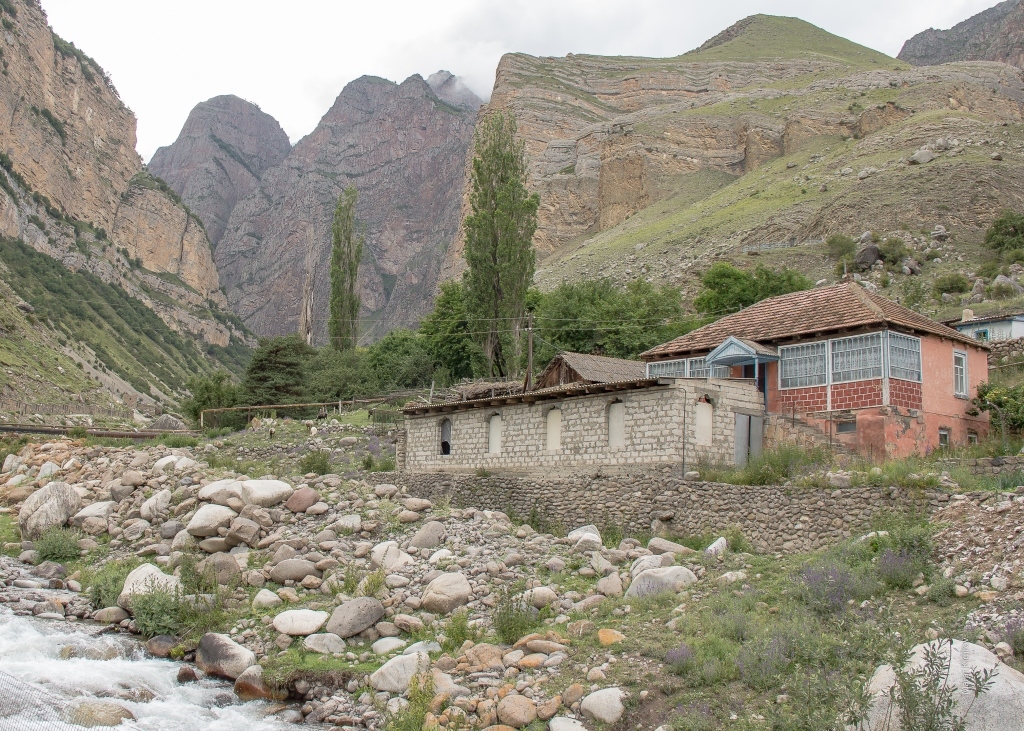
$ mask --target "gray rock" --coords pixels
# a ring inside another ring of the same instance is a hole
[[[207,633],[200,640],[196,655],[196,664],[199,669],[208,674],[235,680],[248,668],[256,664],[256,658],[253,652],[235,642],[227,634]]]
[[[723,556],[728,547],[728,541],[723,537],[719,537],[709,546],[704,551],[705,554],[711,556]]]
[[[51,461],[47,461],[40,467],[36,477],[37,480],[44,480],[58,473],[61,469],[59,465]]]
[[[327,612],[304,609],[287,610],[275,616],[273,620],[273,626],[278,632],[292,636],[306,636],[318,632],[330,616]]]
[[[148,521],[152,521],[156,518],[165,515],[171,503],[172,495],[170,490],[164,489],[157,492],[143,503],[140,509],[140,513],[142,518]]]
[[[467,579],[463,574],[456,572],[442,574],[429,583],[424,592],[421,601],[421,607],[427,611],[442,614],[448,614],[455,609],[464,605],[468,602],[472,589]]]
[[[1024,293],[1024,288],[1014,280],[1004,275],[1000,274],[992,281],[993,287],[1007,287],[1017,294]]]
[[[62,526],[81,510],[81,499],[76,491],[67,483],[52,482],[31,494],[22,505],[19,515],[19,525],[23,539],[32,540],[39,538],[43,532],[52,527]]]
[[[871,243],[861,249],[856,255],[854,259],[854,265],[861,270],[865,270],[869,269],[877,262],[882,260],[882,255],[879,247],[875,244]]]
[[[582,700],[580,710],[587,719],[609,725],[615,724],[621,719],[625,709],[622,702],[624,695],[623,691],[616,687],[612,687],[599,690],[588,695]]]
[[[175,592],[181,589],[180,579],[172,575],[165,574],[153,564],[142,564],[127,575],[121,592],[117,601],[118,606],[131,610],[131,597],[138,594],[147,594],[159,589]]]
[[[147,479],[142,472],[132,470],[124,473],[121,478],[121,485],[127,487],[135,488],[145,484]]]
[[[346,602],[335,608],[326,626],[326,630],[342,638],[346,638],[356,635],[377,623],[385,613],[384,607],[379,600],[369,597],[360,597]]]
[[[934,160],[936,156],[932,151],[924,148],[917,150],[910,158],[908,162],[912,165],[917,165],[926,164]]]
[[[694,550],[680,544],[658,537],[654,537],[649,542],[647,547],[652,553],[657,555],[666,554],[689,555],[696,552]]]
[[[258,609],[271,608],[283,604],[283,600],[275,593],[267,589],[261,589],[253,599],[252,603],[253,609]]]
[[[320,578],[323,574],[316,567],[314,563],[304,559],[288,559],[279,563],[271,569],[271,580],[277,583],[283,584],[287,580],[298,582],[310,575]]]
[[[665,592],[676,592],[697,582],[697,577],[689,569],[679,566],[670,566],[644,571],[633,580],[625,594],[626,597],[641,597],[651,596]]]
[[[218,584],[223,586],[229,584],[241,574],[241,570],[237,560],[232,555],[224,553],[214,553],[208,560],[207,558],[205,565],[213,570],[214,575]]]
[[[411,547],[420,549],[425,548],[434,548],[444,543],[447,535],[444,525],[438,521],[430,521],[420,528],[410,542]]]
[[[310,651],[322,654],[335,654],[345,652],[347,646],[345,640],[334,633],[325,633],[311,634],[303,639],[303,647]]]
[[[238,514],[233,510],[225,506],[210,504],[206,504],[199,508],[186,527],[188,533],[197,537],[206,537],[218,535],[218,529],[222,527],[227,528]]]
[[[93,619],[98,622],[109,624],[117,624],[124,620],[129,618],[129,613],[124,609],[120,607],[108,607],[99,610],[93,614]]]
[[[100,518],[105,525],[108,518],[116,509],[117,503],[113,501],[103,501],[94,503],[83,508],[74,515],[70,521],[73,526],[81,528],[85,520],[89,518]]]
[[[291,486],[281,480],[245,480],[240,487],[240,497],[245,504],[257,505],[263,507],[271,507],[287,500],[293,495],[294,491]]]
[[[185,530],[185,526],[179,521],[175,520],[171,520],[163,523],[160,527],[159,532],[162,539],[172,539],[181,531]]]
[[[225,539],[230,546],[246,545],[255,548],[259,540],[260,525],[254,521],[241,517],[233,519]]]
[[[400,655],[390,660],[370,676],[370,684],[375,690],[396,693],[405,693],[408,689],[412,678],[419,673],[427,672],[431,666],[429,656],[425,653],[416,653],[408,655]]]

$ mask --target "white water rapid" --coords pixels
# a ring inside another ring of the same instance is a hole
[[[228,683],[209,679],[188,683],[177,683],[178,663],[146,657],[134,642],[119,635],[98,633],[98,627],[18,616],[0,604],[0,731],[54,731],[83,727],[65,723],[70,709],[91,700],[112,701],[132,712],[136,720],[127,720],[115,728],[161,731],[273,731],[295,727],[268,713],[281,707],[261,702],[239,703]]]

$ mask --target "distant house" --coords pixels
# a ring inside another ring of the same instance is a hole
[[[644,362],[570,352],[564,352],[556,355],[536,380],[536,389],[550,388],[575,383],[582,383],[586,384],[631,381],[646,378],[646,370]]]
[[[1024,312],[1016,311],[977,317],[971,309],[965,309],[960,320],[949,321],[946,323],[961,333],[975,340],[982,342],[994,342],[1024,338]]]
[[[978,385],[987,378],[987,348],[973,337],[936,322],[851,282],[771,298],[641,354],[650,378],[726,377],[752,379],[761,395],[776,443],[786,441],[785,430],[811,427],[841,444],[875,458],[922,453],[937,447],[974,441],[988,432],[987,414],[975,412],[970,403]]]

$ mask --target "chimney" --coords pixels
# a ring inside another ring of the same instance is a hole
[[[972,309],[964,309],[962,313],[962,317],[961,321],[964,322],[974,319],[974,313]]]

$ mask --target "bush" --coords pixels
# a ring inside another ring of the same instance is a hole
[[[1008,210],[1003,212],[996,218],[991,227],[987,230],[984,241],[987,247],[1002,252],[1006,252],[1024,249],[1024,215]]]
[[[833,234],[826,239],[826,245],[829,256],[835,259],[840,260],[852,257],[856,249],[856,242],[850,237],[840,234]]]
[[[46,530],[34,544],[42,560],[63,563],[77,559],[81,556],[81,550],[78,546],[78,542],[83,536],[78,530],[64,527],[53,527]]]
[[[68,431],[68,435],[73,439],[84,439],[88,437],[88,430],[83,426],[75,426]]]
[[[955,597],[955,581],[948,578],[940,577],[931,583],[928,594],[928,599],[939,606],[945,607],[950,605]],[[1024,643],[1021,647],[1024,648]]]
[[[825,562],[803,568],[800,577],[800,588],[801,598],[815,611],[821,614],[835,614],[845,611],[849,602],[870,597],[874,584],[861,572],[856,572],[847,567],[836,562]]]
[[[435,694],[432,675],[426,673],[421,675],[413,677],[410,683],[408,694],[408,704],[401,708],[397,713],[388,716],[385,726],[385,731],[421,731],[425,726],[425,718],[430,709]]]
[[[132,615],[140,633],[147,638],[159,635],[177,636],[185,628],[181,618],[182,602],[180,592],[150,586],[148,592],[133,594],[131,600]]]
[[[685,679],[687,687],[700,687],[713,685],[733,679],[736,674],[736,666],[733,658],[735,651],[733,644],[719,637],[711,636],[698,641],[691,645],[681,645],[667,654],[666,661],[671,671]]]
[[[385,587],[386,574],[382,566],[381,568],[365,577],[360,583],[360,592],[362,596],[371,597],[377,597]]]
[[[331,470],[329,459],[329,452],[318,449],[306,453],[299,461],[298,465],[299,469],[303,474],[312,473],[319,475],[328,474]]]
[[[887,548],[879,557],[876,566],[876,571],[879,578],[888,588],[899,589],[911,589],[920,572],[917,563],[905,548],[897,552]]]
[[[442,632],[444,640],[440,643],[444,652],[451,653],[457,652],[467,640],[473,641],[478,636],[468,624],[468,611],[463,608],[451,614]]]
[[[1009,644],[1016,656],[1024,656],[1024,620],[1017,618],[1012,618],[1005,623],[1003,634],[1003,640]]]
[[[883,260],[887,265],[894,266],[898,265],[909,253],[907,248],[902,240],[898,238],[889,238],[883,243],[879,247]]]
[[[938,296],[945,294],[964,293],[970,291],[970,284],[966,276],[960,273],[949,273],[936,278],[934,285],[934,290]]]
[[[141,563],[136,559],[119,560],[111,561],[96,569],[86,568],[83,572],[82,584],[87,587],[87,596],[94,607],[98,609],[115,606],[123,588],[125,577]]]
[[[499,593],[498,600],[492,615],[493,626],[500,640],[506,644],[513,644],[532,630],[537,624],[537,611],[526,603],[521,596],[524,586],[520,583],[513,585],[507,584],[502,587]]]

